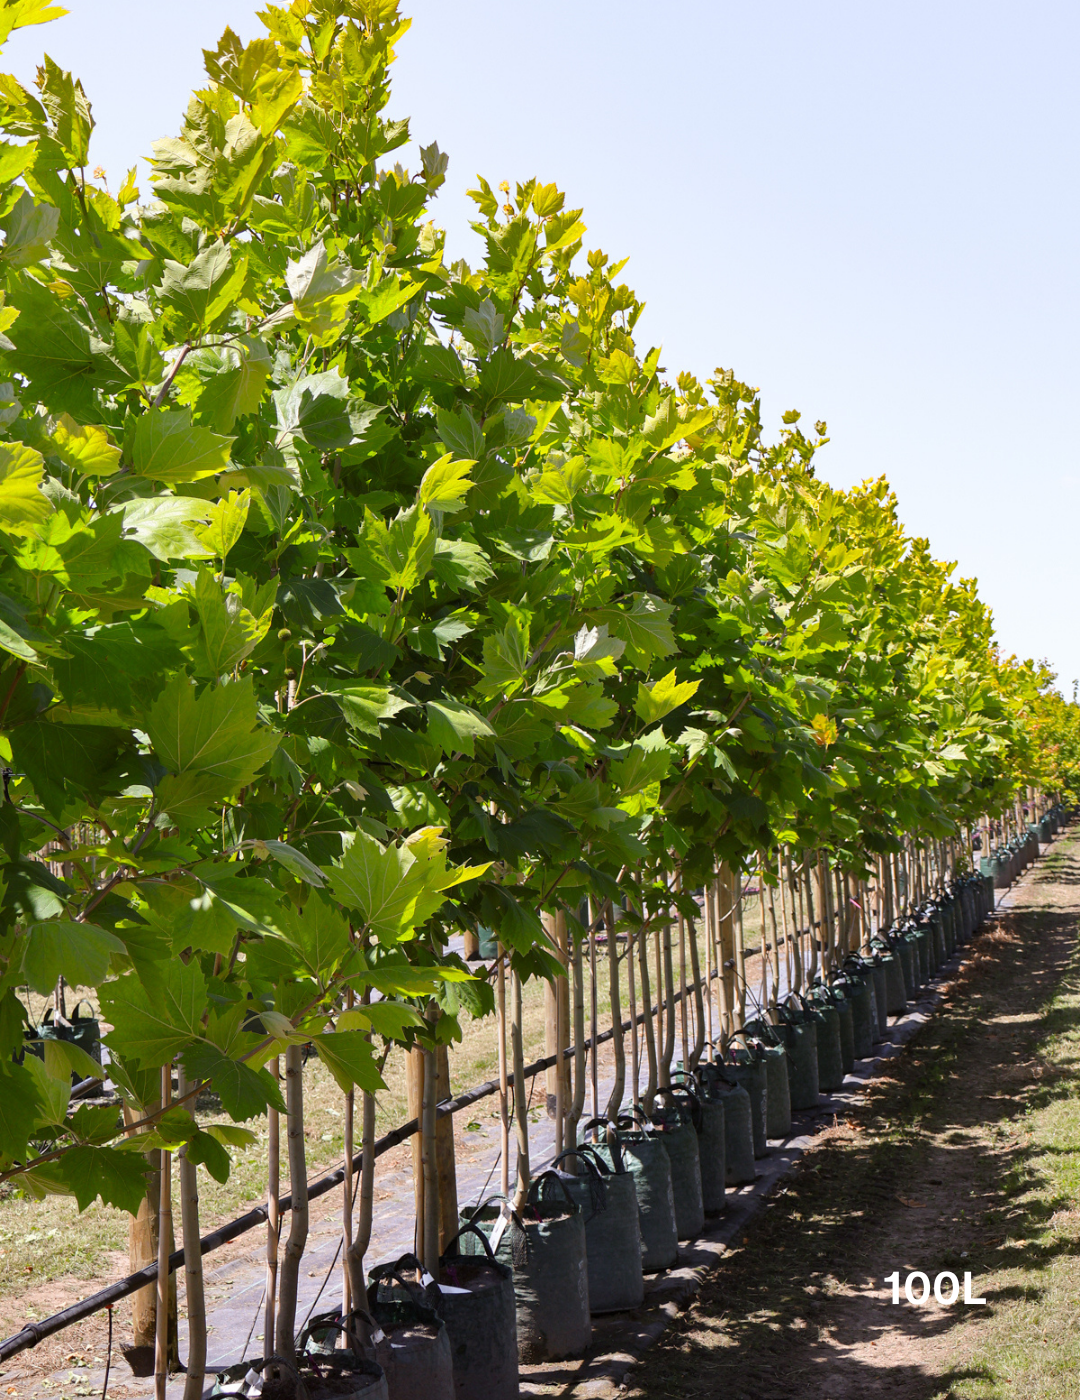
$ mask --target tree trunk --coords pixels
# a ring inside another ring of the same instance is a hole
[[[423,1251],[420,1257],[431,1277],[438,1277],[439,1237],[439,1209],[438,1170],[436,1156],[436,1120],[437,1078],[435,1048],[425,1049],[423,1055],[423,1091],[421,1125],[421,1144],[424,1220],[421,1236]],[[433,1001],[429,1006],[430,1032],[433,1037],[439,1012]]]
[[[280,1276],[280,1292],[276,1331],[276,1352],[291,1361],[295,1347],[295,1328],[299,1272],[308,1234],[308,1207],[303,1092],[303,1064],[301,1046],[289,1044],[285,1056],[288,1154],[292,1203],[289,1235],[285,1247]]]
[[[512,974],[512,1022],[511,1031],[514,1086],[514,1099],[517,1139],[516,1186],[513,1206],[519,1211],[523,1210],[530,1182],[530,1172],[527,1107],[528,1100],[525,1089],[522,1029],[522,994],[520,978],[516,972]]]
[[[411,1140],[415,1230],[414,1235],[414,1252],[417,1258],[423,1258],[424,1244],[424,1209],[422,1124],[424,1077],[424,1052],[418,1045],[406,1052],[406,1068],[407,1118],[416,1120],[418,1127]]]
[[[638,947],[638,965],[644,1018],[643,1022],[648,1072],[646,1087],[641,1099],[645,1115],[651,1116],[658,1087],[658,1069],[648,957],[648,937],[644,927],[639,934]]]
[[[622,1028],[622,1022],[618,952],[614,913],[610,899],[605,904],[605,920],[607,935],[610,1007],[613,1027],[614,1080],[605,1115],[612,1121],[616,1119],[620,1110],[625,1086],[625,1043]]]
[[[349,1271],[350,1291],[352,1298],[362,1305],[365,1295],[364,1258],[370,1242],[373,1216],[373,1201],[375,1118],[375,1099],[373,1094],[362,1090],[362,1154],[358,1213],[355,1233],[350,1243],[346,1260]]]
[[[497,949],[497,997],[496,1002],[497,1020],[500,1122],[501,1131],[500,1188],[504,1198],[509,1199],[509,1101],[507,1051],[506,990],[506,954],[500,942]]]
[[[206,1314],[202,1259],[197,1166],[189,1160],[186,1147],[179,1151],[179,1183],[181,1195],[181,1217],[183,1246],[185,1254],[185,1285],[188,1328],[188,1354],[183,1400],[201,1400],[206,1370],[207,1340]],[[178,1086],[182,1098],[192,1086],[180,1068]]]
[[[439,1208],[439,1254],[443,1252],[458,1230],[458,1206],[453,1115],[444,1115],[436,1118],[435,1137]],[[439,1045],[435,1051],[436,1085],[436,1102],[440,1103],[451,1098],[451,1088],[448,1049],[447,1045]],[[433,1276],[437,1278],[436,1270],[432,1270]]]
[[[272,1106],[268,1111],[268,1174],[267,1197],[266,1272],[264,1307],[264,1354],[268,1356],[274,1351],[280,1233],[280,1114]],[[268,1067],[276,1083],[280,1083],[280,1057],[274,1055]]]
[[[169,1369],[168,1323],[169,1313],[169,1257],[172,1251],[171,1174],[171,1153],[162,1149],[160,1156],[159,1187],[159,1216],[156,1293],[155,1340],[155,1400],[165,1400]],[[170,1062],[161,1069],[162,1107],[167,1109],[172,1100],[171,1087],[172,1066]]]

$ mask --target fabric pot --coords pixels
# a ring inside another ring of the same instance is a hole
[[[458,1249],[460,1234],[449,1242],[440,1262],[440,1282],[436,1310],[445,1323],[450,1344],[456,1400],[518,1400],[519,1394],[516,1306],[512,1269],[496,1260],[484,1232],[471,1224],[463,1229],[479,1241],[485,1257],[461,1255]]]
[[[744,1050],[736,1048],[734,1061],[725,1061],[723,1067],[725,1075],[729,1081],[742,1085],[749,1097],[751,1113],[752,1147],[754,1158],[764,1157],[768,1151],[767,1138],[767,1099],[768,1087],[767,1072],[764,1059],[754,1048]]]
[[[834,1092],[842,1086],[844,1073],[839,1009],[829,1000],[814,998],[812,1010],[817,1026],[817,1050],[819,1091],[826,1094]]]
[[[368,1311],[384,1334],[375,1344],[375,1358],[385,1373],[389,1400],[454,1400],[455,1392],[450,1341],[445,1322],[430,1306],[419,1300],[394,1266],[384,1266],[369,1274]]]
[[[731,1188],[753,1182],[756,1178],[753,1136],[751,1099],[746,1087],[726,1077],[733,1066],[721,1063],[703,1067],[702,1080],[705,1099],[718,1102],[723,1105],[725,1138],[725,1184]]]
[[[783,1028],[789,1078],[789,1099],[793,1112],[816,1107],[819,1097],[819,1089],[817,1055],[817,1032],[815,1023],[798,1010],[797,1020],[789,1002],[782,1010],[793,1018],[785,1017]]]
[[[581,1211],[568,1194],[556,1172],[544,1172],[531,1183],[527,1199],[529,1210],[525,1219],[514,1214],[494,1250],[496,1259],[513,1269],[519,1362],[530,1364],[582,1356],[591,1339],[585,1228]],[[463,1215],[462,1224],[475,1223],[490,1238],[504,1210],[490,1202]],[[467,1235],[459,1242],[465,1253],[475,1252]]]
[[[670,1160],[664,1143],[648,1126],[623,1128],[621,1119],[618,1129],[618,1144],[625,1167],[633,1178],[638,1207],[643,1272],[653,1272],[670,1268],[677,1259],[677,1232]],[[611,1165],[615,1162],[610,1145],[601,1141],[596,1146],[597,1153]]]
[[[679,1239],[689,1238],[699,1233],[704,1226],[704,1210],[698,1136],[690,1111],[680,1105],[672,1091],[660,1091],[668,1100],[668,1105],[653,1114],[653,1122],[666,1149],[670,1162],[677,1234]]]
[[[612,1160],[605,1160],[592,1148],[585,1146],[570,1149],[554,1161],[556,1169],[565,1160],[585,1167],[584,1174],[559,1173],[564,1185],[583,1213],[585,1226],[587,1270],[590,1312],[597,1313],[629,1310],[640,1305],[644,1297],[641,1238],[637,1197],[633,1176],[624,1169],[617,1145]]]
[[[931,974],[930,953],[931,930],[929,924],[924,922],[919,924],[916,933],[916,940],[919,958],[919,982],[920,988],[925,986],[929,982]]]
[[[888,980],[885,967],[877,954],[870,970],[875,999],[875,1008],[878,1032],[878,1037],[882,1039],[886,1038],[888,1021]]]
[[[701,1104],[701,1125],[699,1129],[699,1155],[701,1175],[703,1209],[707,1215],[717,1215],[725,1209],[727,1176],[727,1140],[726,1113],[723,1100],[716,1098],[704,1098]]]
[[[387,1382],[382,1367],[376,1362],[349,1349],[319,1355],[317,1372],[300,1359],[299,1369],[284,1357],[241,1361],[217,1373],[210,1393],[214,1400],[260,1400],[263,1395],[269,1400],[388,1400]],[[263,1378],[262,1372],[270,1368],[277,1369],[279,1376]]]
[[[907,997],[905,979],[899,949],[890,946],[887,951],[881,951],[881,965],[885,973],[886,995],[886,1015],[896,1016],[903,1015],[907,1009]]]
[[[853,972],[846,981],[845,992],[852,1010],[853,1053],[856,1060],[869,1058],[873,1054],[874,1012],[872,1006],[872,994],[869,980]]]
[[[771,1039],[757,1041],[758,1047],[764,1058],[767,1085],[766,1102],[766,1131],[768,1139],[782,1139],[787,1137],[791,1130],[791,1107],[786,1052],[776,1028],[770,1025],[766,1028]]]
[[[852,1009],[842,984],[834,984],[833,991],[836,999],[834,1003],[839,1017],[842,1068],[845,1076],[852,1073],[854,1068],[854,1050],[853,1017]]]

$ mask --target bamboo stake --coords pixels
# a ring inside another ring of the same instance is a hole
[[[774,1007],[778,1004],[781,981],[780,968],[780,941],[781,935],[776,915],[776,890],[770,883],[769,890],[769,913],[772,938],[772,988],[771,997],[764,1005]],[[782,904],[783,894],[782,885],[779,889]],[[784,931],[786,945],[786,927]]]
[[[573,985],[573,1027],[574,1061],[573,1099],[567,1122],[566,1142],[570,1147],[578,1144],[578,1127],[583,1113],[586,1089],[586,1057],[584,1011],[584,987],[582,949],[582,934],[579,930],[573,938],[572,961]]]
[[[345,1095],[344,1112],[344,1125],[342,1203],[342,1315],[347,1318],[352,1310],[352,1293],[349,1261],[353,1242],[353,1203],[354,1199],[352,1163],[355,1151],[354,1138],[355,1086],[351,1086]],[[350,986],[346,992],[346,1009],[351,1009],[354,1003],[354,991]]]
[[[506,955],[501,942],[497,948],[497,1024],[498,1046],[499,1098],[501,1135],[501,1192],[505,1200],[509,1198],[509,1095],[507,1060],[506,987]]]
[[[281,1267],[279,1302],[276,1326],[276,1353],[291,1360],[295,1349],[294,1335],[300,1265],[307,1239],[308,1227],[307,1171],[304,1129],[303,1082],[303,1066],[301,1046],[288,1045],[285,1055],[288,1154],[292,1200],[290,1227]]]
[[[188,1325],[188,1353],[183,1400],[201,1400],[206,1370],[207,1335],[199,1208],[197,1165],[189,1160],[186,1145],[178,1152],[182,1234],[185,1257],[185,1288]],[[192,1088],[181,1065],[178,1071],[178,1087],[182,1098]]]

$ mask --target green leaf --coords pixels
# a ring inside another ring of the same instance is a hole
[[[277,736],[260,724],[251,678],[247,678],[198,693],[195,685],[185,676],[176,676],[151,708],[146,729],[156,753],[171,773],[182,777],[193,775],[213,780],[223,797],[248,783],[267,761],[277,745]]]
[[[199,538],[194,527],[210,521],[211,503],[191,497],[159,496],[146,499],[135,499],[116,508],[122,516],[125,535],[141,543],[157,558],[163,561],[174,559],[204,559],[212,557],[214,550]]]
[[[65,1071],[59,1078],[51,1072],[47,1061],[42,1061],[32,1054],[26,1054],[22,1064],[32,1077],[43,1106],[35,1123],[35,1127],[64,1125],[70,1097],[71,1084],[70,1071]],[[61,1042],[45,1040],[46,1053],[50,1045]]]
[[[61,415],[52,433],[52,441],[61,460],[79,474],[94,477],[112,476],[119,469],[122,450],[110,443],[106,429],[98,425],[80,426],[66,413]]]
[[[80,1145],[75,1147],[54,1163],[46,1164],[53,1179],[64,1186],[75,1196],[80,1212],[86,1210],[98,1197],[105,1204],[136,1215],[145,1196],[149,1170],[147,1162],[140,1155],[103,1146]]]
[[[114,1028],[105,1038],[105,1042],[117,1055],[133,1058],[148,1068],[165,1064],[202,1032],[202,1014],[208,1008],[206,983],[197,960],[186,963],[176,957],[166,964],[161,992],[151,998],[136,976],[131,973],[102,986],[99,993],[103,1012]]]
[[[133,464],[135,471],[148,478],[169,485],[188,483],[219,473],[229,465],[232,438],[219,435],[205,428],[193,426],[189,409],[173,410],[152,408],[138,418],[134,437]]]
[[[297,878],[317,888],[323,887],[326,883],[326,878],[322,871],[305,855],[294,847],[285,842],[271,839],[261,839],[258,843],[258,847],[264,850]]]
[[[71,1130],[77,1138],[92,1145],[102,1145],[118,1135],[120,1127],[120,1115],[116,1104],[96,1105],[79,1105],[70,1121]]]
[[[645,670],[652,660],[662,658],[678,651],[670,620],[673,610],[672,605],[649,594],[633,594],[633,606],[628,610],[621,608],[606,608],[593,613],[595,620],[607,624],[612,635],[626,641],[628,659]]]
[[[70,987],[93,987],[104,981],[109,969],[110,957],[114,952],[124,953],[124,945],[116,936],[91,924],[60,920],[32,924],[27,931],[22,966],[23,975],[31,987],[44,996],[55,989],[59,977],[63,975]]]
[[[216,1136],[208,1132],[200,1132],[188,1142],[183,1150],[187,1158],[193,1165],[206,1167],[212,1177],[220,1183],[227,1182],[230,1173],[231,1161],[228,1153]]]
[[[673,670],[658,681],[648,686],[639,683],[634,710],[646,724],[652,724],[688,701],[698,691],[700,681],[677,682],[677,671]]]
[[[447,868],[445,858],[446,843],[437,828],[425,828],[400,845],[384,846],[364,831],[358,831],[339,864],[330,871],[331,887],[337,898],[347,905],[360,911],[367,926],[380,942],[391,943],[410,937],[413,929],[427,920],[445,902],[443,891],[485,872],[489,866]]]
[[[291,906],[282,922],[282,931],[287,941],[297,950],[308,970],[317,977],[327,980],[352,947],[348,921],[337,906],[322,895],[313,893],[299,910]]]
[[[117,759],[126,736],[114,729],[80,724],[53,724],[43,719],[20,725],[11,732],[11,745],[18,769],[27,774],[47,812],[59,819],[71,793],[78,793],[94,802],[102,793],[106,775]]]
[[[372,683],[321,681],[318,686],[321,693],[332,696],[338,703],[348,724],[359,732],[375,736],[380,733],[379,721],[390,718],[401,711],[415,707],[415,702],[386,686]]]
[[[246,1121],[265,1113],[269,1106],[284,1114],[287,1110],[279,1088],[272,1075],[265,1069],[256,1070],[243,1062],[229,1058],[216,1046],[207,1041],[202,1041],[186,1049],[182,1058],[188,1075],[193,1079],[210,1081],[225,1110],[236,1121]]]
[[[495,732],[488,721],[475,710],[459,702],[447,699],[427,702],[428,737],[448,755],[458,752],[474,757],[476,738],[495,738]]]
[[[447,453],[427,469],[422,480],[419,493],[419,503],[427,509],[454,512],[464,507],[466,494],[473,484],[468,474],[475,461],[471,460],[455,460],[452,453]]]
[[[0,1062],[0,1161],[26,1161],[28,1142],[31,1134],[47,1111],[46,1105],[40,1093],[33,1073],[23,1065]]]
[[[359,1031],[340,1031],[330,1034],[321,1034],[311,1037],[321,1057],[344,1093],[356,1086],[370,1093],[374,1093],[386,1087],[377,1067],[370,1043],[364,1033]]]
[[[439,581],[454,590],[465,589],[476,592],[495,575],[487,556],[481,548],[471,541],[439,538],[431,569]]]
[[[0,225],[6,235],[3,248],[0,252],[0,263],[9,268],[19,268],[42,260],[47,254],[47,246],[56,236],[60,220],[59,210],[49,204],[36,204],[29,192],[25,190]],[[25,159],[26,153],[33,155],[33,147],[11,148],[5,146],[4,154],[16,164]]]
[[[22,443],[0,442],[0,529],[23,534],[28,528],[46,519],[53,511],[52,504],[39,488],[44,474],[44,462],[40,453]]]
[[[50,1076],[69,1085],[71,1075],[76,1074],[80,1080],[91,1078],[102,1080],[106,1077],[106,1072],[94,1058],[75,1043],[50,1037],[44,1040],[44,1065]]]

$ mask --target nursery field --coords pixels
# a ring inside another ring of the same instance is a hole
[[[880,1395],[905,1400],[1070,1400],[1080,1391],[1080,1345],[1075,1324],[1080,1278],[1080,837],[1072,835],[1029,875],[952,983],[940,1012],[897,1061],[895,1071],[872,1082],[866,1106],[835,1126],[748,1230],[745,1239],[632,1380],[632,1400],[721,1395],[761,1400],[796,1394],[809,1400],[859,1400]],[[970,1273],[984,1307],[893,1304],[887,1277],[894,1271]]]

